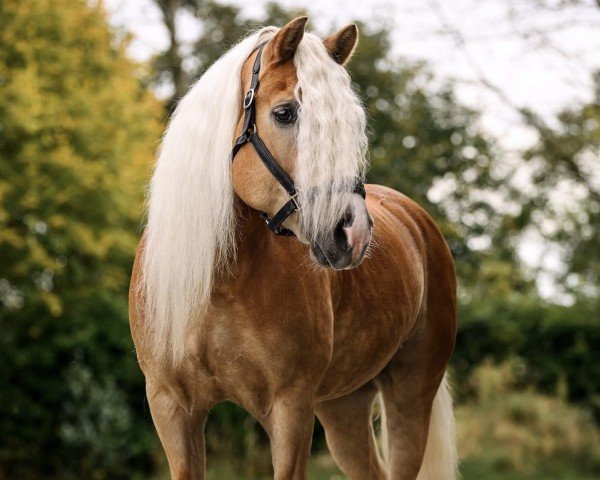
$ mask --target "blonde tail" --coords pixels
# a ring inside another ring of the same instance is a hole
[[[452,397],[446,374],[439,388],[433,403],[427,444],[422,465],[417,480],[455,480],[457,476],[457,463],[456,436]]]

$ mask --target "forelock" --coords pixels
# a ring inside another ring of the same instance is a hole
[[[333,60],[319,37],[307,31],[293,58],[298,80],[295,93],[300,106],[298,115],[296,183],[300,189],[300,202],[303,207],[300,216],[303,232],[313,240],[321,234],[329,232],[342,217],[349,203],[356,179],[363,179],[367,165],[366,155],[367,151],[366,116],[362,103],[352,87],[350,77],[345,68]]]

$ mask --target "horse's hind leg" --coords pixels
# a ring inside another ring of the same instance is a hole
[[[432,352],[440,353],[425,342],[418,342],[414,340],[403,346],[396,356],[377,378],[382,391],[387,422],[389,467],[390,479],[397,480],[454,480],[456,475],[456,458],[452,404],[444,379],[445,359],[431,359]]]
[[[169,389],[147,382],[146,388],[148,401],[155,426],[167,457],[172,480],[203,480],[205,476],[205,461],[204,428],[208,411],[186,411],[180,401],[181,397],[175,392]]]
[[[386,474],[379,456],[375,442],[372,420],[372,406],[378,390],[371,382],[353,393],[337,399],[327,401],[317,404],[316,413],[325,430],[327,444],[334,459],[342,471],[352,480],[382,480],[386,478]]]

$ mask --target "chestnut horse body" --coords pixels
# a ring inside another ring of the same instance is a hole
[[[429,216],[409,198],[383,186],[367,185],[366,202],[350,191],[348,205],[357,226],[336,227],[350,256],[345,269],[321,268],[310,257],[309,251],[328,264],[333,254],[324,239],[311,241],[296,213],[285,223],[299,238],[274,236],[266,227],[257,210],[272,212],[282,203],[274,185],[250,146],[244,146],[232,168],[235,256],[229,258],[227,267],[213,271],[206,305],[186,324],[179,361],[169,361],[169,349],[155,345],[157,328],[148,309],[144,258],[152,254],[152,237],[142,239],[134,266],[130,299],[131,328],[141,368],[146,378],[148,399],[154,422],[168,458],[172,479],[204,479],[205,465],[203,431],[210,408],[221,401],[233,401],[251,413],[266,429],[271,441],[275,479],[306,479],[315,414],[323,424],[331,453],[342,471],[352,479],[454,479],[456,467],[452,407],[444,376],[454,345],[456,325],[455,276],[452,258],[443,237]],[[265,133],[265,143],[287,171],[295,177],[297,152],[266,125],[259,106],[269,113],[279,96],[292,93],[297,81],[285,49],[295,51],[302,38],[305,19],[298,19],[272,35],[266,48],[257,113],[258,130]],[[325,40],[324,45],[337,63],[345,62],[356,41],[355,26]],[[385,457],[380,459],[372,428],[372,406],[380,393],[387,418]],[[251,54],[241,67],[239,95],[247,88],[253,58]],[[359,222],[365,206],[369,222]],[[372,235],[374,240],[364,261],[363,256]],[[243,114],[238,110],[238,131]]]

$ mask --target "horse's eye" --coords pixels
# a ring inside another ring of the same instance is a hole
[[[296,108],[290,105],[282,105],[275,108],[272,113],[276,121],[281,124],[288,125],[295,123],[297,118]]]

